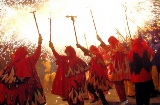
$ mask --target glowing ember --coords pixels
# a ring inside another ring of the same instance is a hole
[[[1,45],[11,45],[15,48],[21,45],[29,46],[29,49],[34,49],[38,39],[38,33],[34,19],[32,11],[36,11],[36,16],[39,29],[41,34],[43,38],[43,52],[51,52],[49,46],[48,48],[48,43],[50,39],[50,25],[49,21],[50,15],[51,12],[52,24],[52,41],[56,49],[61,53],[63,53],[63,49],[68,45],[72,45],[79,52],[80,50],[76,48],[76,43],[73,26],[72,22],[70,18],[66,18],[66,15],[78,16],[75,19],[75,24],[78,41],[82,46],[86,47],[86,44],[84,34],[85,34],[88,47],[92,44],[98,45],[99,43],[96,38],[96,32],[94,27],[93,20],[91,15],[90,10],[92,10],[93,15],[97,30],[100,37],[108,44],[107,40],[110,35],[118,36],[116,29],[120,30],[119,31],[125,38],[131,35],[132,37],[136,35],[137,29],[137,25],[142,28],[143,28],[146,23],[154,19],[156,15],[152,11],[154,7],[152,1],[153,0],[105,0],[101,1],[97,0],[53,0],[46,2],[41,2],[28,5],[20,4],[21,3],[16,3],[9,5],[4,2],[0,2],[0,29]],[[0,49],[0,54],[2,51]]]

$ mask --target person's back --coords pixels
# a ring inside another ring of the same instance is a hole
[[[49,44],[49,45],[56,59],[56,63],[58,66],[57,70],[52,86],[52,91],[51,89],[52,94],[55,94],[60,96],[65,99],[68,103],[70,105],[84,105],[83,93],[84,91],[85,73],[88,69],[87,70],[87,65],[83,60],[76,56],[76,52],[72,46],[67,46],[65,50],[65,54],[67,55],[62,55],[58,54],[56,50],[55,50],[53,45],[51,41]]]
[[[89,50],[83,47],[79,44],[77,44],[77,47],[81,49],[84,53],[85,56],[89,56],[90,58],[89,67],[90,65],[89,76],[87,88],[89,92],[93,97],[93,100],[89,103],[94,103],[99,100],[100,97],[101,100],[103,105],[108,105],[108,103],[103,92],[106,91],[108,91],[109,87],[108,83],[107,82],[107,74],[106,76],[107,69],[104,61],[102,56],[99,51],[97,47],[93,45],[90,46]],[[99,95],[99,98],[96,93],[96,91]]]
[[[131,74],[131,80],[134,84],[135,83],[136,100],[136,104],[139,105],[146,104],[144,105],[149,105],[150,99],[150,95],[152,79],[151,74],[151,65],[152,67],[150,60],[150,55],[152,54],[148,53],[151,51],[149,51],[150,49],[146,47],[142,44],[141,40],[137,38],[136,40],[135,38],[131,49],[128,55],[129,59],[131,63],[130,62]]]
[[[23,47],[20,47],[16,50],[14,59],[5,69],[1,71],[1,83],[3,83],[4,89],[3,87],[4,93],[4,98],[1,104],[14,105],[19,105],[19,104],[23,105],[27,105],[33,103],[39,105],[44,105],[46,102],[45,96],[44,95],[42,86],[40,82],[40,80],[36,71],[35,66],[36,62],[37,62],[41,52],[41,47],[42,39],[40,35],[39,39],[39,43],[38,46],[36,50],[32,56],[26,57],[28,55],[28,51]]]

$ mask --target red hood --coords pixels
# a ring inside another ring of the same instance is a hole
[[[108,40],[109,43],[114,46],[115,45],[117,45],[115,44],[119,42],[114,36],[110,36]]]
[[[25,47],[20,46],[16,51],[15,54],[14,61],[18,61],[24,59],[28,53],[28,52]]]
[[[71,57],[76,57],[76,53],[73,47],[71,46],[67,46],[65,50],[65,54],[67,51],[69,53]]]

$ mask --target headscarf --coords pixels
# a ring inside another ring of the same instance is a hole
[[[67,46],[65,50],[65,54],[67,51],[69,53],[71,57],[76,57],[76,52],[72,46]]]
[[[25,58],[28,53],[29,52],[25,49],[26,48],[21,46],[16,50],[15,54],[14,61],[18,61]]]
[[[138,54],[141,58],[143,55],[144,50],[145,52],[145,48],[142,43],[140,39],[139,38],[135,38],[137,39],[134,39],[132,46],[132,51],[136,53],[138,53]]]
[[[108,40],[109,43],[113,45],[117,45],[115,44],[119,42],[114,36],[110,36]]]
[[[96,46],[92,45],[91,45],[89,50],[94,53],[95,53],[99,52],[98,48]]]
[[[16,50],[15,55],[15,57],[13,62],[15,62],[16,70],[16,71],[15,75],[21,78],[30,77],[31,76],[29,72],[29,67],[27,65],[27,60],[25,58],[28,53],[28,51],[26,50],[27,49],[21,46]]]

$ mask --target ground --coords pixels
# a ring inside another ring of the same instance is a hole
[[[48,91],[45,91],[47,101],[47,105],[68,105],[66,101],[62,101],[62,99],[58,96],[54,95],[50,93],[50,90],[46,90]],[[117,94],[115,89],[113,88],[108,91],[108,94],[105,95],[106,98],[109,103],[109,105],[120,105],[120,102]],[[160,96],[159,96],[155,98],[151,98],[150,102],[151,104],[149,105],[160,105]],[[90,104],[90,101],[92,100],[85,100],[85,105],[102,105],[101,102],[102,101],[97,101],[96,103],[92,104]],[[135,98],[133,98],[127,97],[129,103],[126,105],[136,105],[135,102]]]

